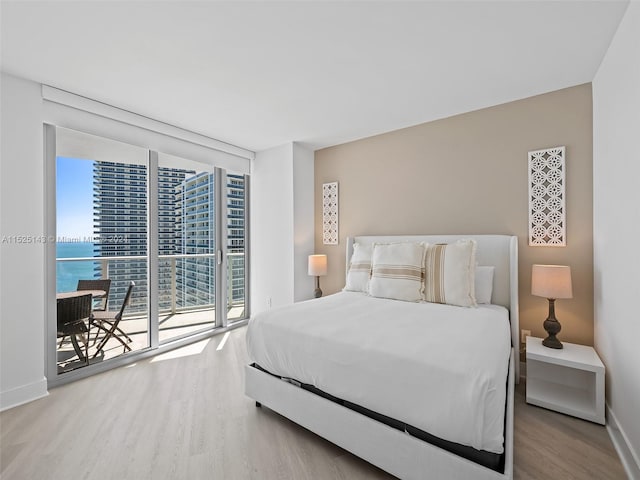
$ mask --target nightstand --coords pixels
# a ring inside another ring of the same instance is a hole
[[[551,349],[542,345],[542,339],[529,336],[526,340],[526,358],[527,362],[526,387],[526,402],[532,404],[605,425],[604,400],[604,383],[605,367],[592,347],[563,342],[564,349]]]

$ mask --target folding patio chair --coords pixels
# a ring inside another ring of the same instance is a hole
[[[124,352],[132,350],[127,343],[133,341],[119,326],[126,307],[130,301],[133,288],[135,283],[131,281],[120,309],[118,312],[104,311],[105,312],[98,311],[93,313],[91,320],[92,324],[105,333],[104,337],[101,339],[93,356],[96,357],[104,348],[109,340],[113,338],[119,342],[124,348]]]

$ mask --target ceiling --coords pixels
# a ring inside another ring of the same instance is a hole
[[[510,1],[313,2],[125,1],[46,2],[1,1],[1,67],[4,72],[47,84],[255,151],[295,141],[316,149],[591,81],[594,76],[629,2],[561,1],[542,2]]]

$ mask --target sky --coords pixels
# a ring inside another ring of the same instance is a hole
[[[80,159],[64,157],[57,157],[56,189],[57,231],[57,238],[65,237],[77,241],[91,241],[83,239],[93,236],[93,160]]]

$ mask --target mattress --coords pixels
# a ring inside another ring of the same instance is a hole
[[[334,396],[413,426],[441,439],[494,453],[502,453],[504,449],[504,418],[510,343],[510,330],[507,308],[491,305],[468,308],[428,303],[413,303],[371,297],[357,292],[340,293],[263,312],[250,319],[247,334],[247,348],[251,361],[273,374],[311,385]]]

